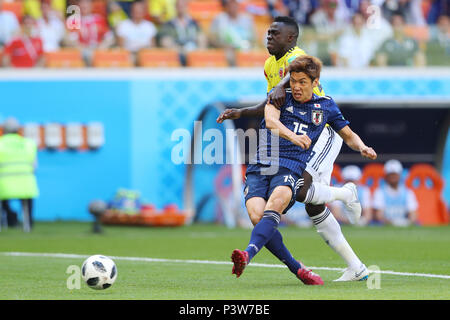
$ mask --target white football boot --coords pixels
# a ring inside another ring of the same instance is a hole
[[[349,189],[352,193],[352,197],[349,202],[344,202],[344,207],[345,205],[344,211],[351,224],[356,224],[359,220],[361,216],[362,209],[358,196],[357,188],[355,184],[351,182],[349,182],[345,184],[341,187]]]
[[[358,270],[347,268],[344,270],[343,275],[339,278],[335,280],[333,280],[334,282],[355,281],[364,281],[368,279],[369,271],[365,265],[361,263],[360,269]]]

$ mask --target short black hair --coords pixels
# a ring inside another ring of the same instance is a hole
[[[294,18],[287,16],[278,16],[274,18],[274,22],[284,23],[286,25],[292,27],[297,35],[298,37],[300,30],[297,22]]]

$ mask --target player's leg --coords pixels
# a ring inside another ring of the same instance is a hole
[[[241,275],[246,266],[251,260],[260,250],[264,246],[271,240],[274,235],[280,220],[280,215],[276,210],[267,210],[267,204],[271,203],[271,207],[273,207],[277,210],[283,212],[290,202],[293,193],[289,187],[284,186],[282,187],[278,187],[272,192],[266,205],[263,210],[263,215],[259,222],[257,223],[252,231],[249,243],[247,247],[244,251],[236,249],[232,252],[231,259],[233,263],[233,269],[232,273],[235,273],[238,278]],[[251,207],[257,200],[253,201],[251,198],[245,201],[250,203]],[[281,191],[276,189],[281,188]]]
[[[346,208],[345,212],[352,224],[356,223],[360,218],[362,209],[358,197],[356,186],[352,183],[348,183],[341,187],[333,187],[326,183],[322,183],[323,175],[331,179],[331,175],[334,163],[340,151],[343,142],[342,138],[338,135],[330,128],[326,127],[322,132],[317,142],[314,146],[305,171],[303,175],[304,181],[303,187],[299,190],[297,200],[306,204],[319,205],[325,204],[337,200],[343,201]]]
[[[270,177],[253,173],[251,173],[246,175],[245,189],[245,203],[249,217],[253,225],[257,225],[263,217],[265,207],[267,202],[265,198],[270,187]],[[268,250],[280,260],[285,263],[294,274],[297,272],[299,265],[297,261],[293,258],[288,249],[284,245],[281,235],[277,229],[272,237],[265,245]],[[234,263],[232,273],[239,277],[242,273],[249,261],[247,252],[236,249],[233,252],[231,258]]]
[[[236,249],[233,253],[234,255],[235,265],[242,266],[242,256],[245,251],[245,258],[247,263],[256,255],[260,248],[264,245],[283,262],[288,266],[289,270],[293,273],[304,283],[310,285],[320,285],[324,283],[321,278],[310,270],[306,269],[301,263],[294,258],[284,244],[281,234],[277,228],[281,215],[286,212],[293,205],[295,197],[295,193],[302,181],[297,175],[293,174],[288,170],[282,168],[277,175],[271,179],[271,186],[269,199],[265,207],[263,217],[254,228],[247,248],[244,252]]]
[[[249,262],[257,253],[272,237],[276,231],[281,218],[281,214],[285,213],[295,202],[295,196],[299,186],[302,182],[301,177],[297,174],[292,172],[286,168],[280,167],[277,174],[265,177],[270,177],[269,188],[267,194],[267,203],[264,209],[264,213],[262,218],[255,226],[252,232],[249,244],[245,251],[248,252],[249,258]]]
[[[280,246],[280,241],[282,244],[282,237],[275,237],[275,246],[270,241],[277,231],[276,227],[280,220],[280,215],[275,212],[265,212],[267,204],[262,211],[262,218],[256,224],[251,234],[251,238],[246,250],[242,251],[238,249],[234,250],[231,257],[234,264],[233,270],[239,278],[245,267],[261,248],[269,242],[269,248],[274,250],[273,254],[278,255],[279,251],[277,251],[285,245]],[[246,195],[245,201],[252,207],[256,207],[256,201],[251,200],[252,197],[260,197],[269,198],[273,203],[273,197],[278,196],[284,199],[285,204],[279,208],[287,207],[291,202],[293,205],[293,191],[290,189],[295,187],[297,181],[292,177],[286,180],[282,172],[281,167],[277,174],[273,176],[257,174],[247,174],[245,191]],[[281,192],[276,191],[273,195],[275,189],[280,186],[288,186]],[[280,200],[275,200],[276,204],[280,205]],[[255,218],[251,221],[256,222]],[[264,191],[261,186],[264,185]],[[252,216],[258,216],[256,213]],[[278,258],[282,260],[283,256]]]
[[[338,254],[339,254],[346,263],[349,271],[350,270],[359,276],[357,277],[344,277],[348,280],[358,280],[366,276],[364,271],[361,274],[361,270],[368,270],[356,255],[344,236],[338,222],[328,208],[323,204],[316,205],[310,203],[305,206],[306,210],[312,221],[317,231],[328,245]],[[316,160],[309,162],[303,176],[305,185],[311,183],[329,186],[331,179],[332,170],[334,162],[341,148],[342,143],[342,139],[336,135],[335,145],[331,147],[319,166],[313,166]]]
[[[290,185],[292,193],[291,199],[288,198],[289,193],[284,189],[277,187],[274,191],[275,195],[269,199],[265,209],[265,213],[270,213],[275,214],[279,212],[283,214],[287,212],[291,208],[295,201],[294,200],[296,197],[296,193],[302,185],[304,179],[296,177],[294,178],[294,182]],[[295,275],[300,280],[305,284],[310,285],[323,285],[323,281],[320,276],[313,272],[305,266],[299,261],[293,259],[293,257],[289,254],[293,261],[291,262],[295,268],[290,268]],[[291,175],[284,175],[285,178],[289,177],[288,181],[292,178]],[[281,192],[278,196],[277,192]],[[290,258],[286,255],[286,259]],[[279,233],[278,229],[275,231]],[[272,239],[276,236],[274,235]],[[287,201],[289,200],[289,204]],[[294,262],[296,263],[294,266]]]
[[[282,214],[286,213],[291,206],[293,205],[295,197],[295,187],[291,188],[286,186],[279,186],[275,188],[270,197],[265,208],[264,214],[264,218],[267,219],[265,225],[260,228],[262,235],[255,235],[263,238],[273,231],[272,240],[277,237],[280,237],[280,241],[282,244],[282,239],[281,234],[277,228]],[[286,249],[285,255],[282,261],[290,261],[290,265],[289,269],[305,284],[310,285],[323,285],[323,281],[320,276],[308,269],[300,262],[294,259],[288,250]],[[249,242],[252,243],[252,238]]]
[[[254,226],[260,221],[263,215],[265,206],[267,202],[264,198],[260,197],[253,197],[249,199],[248,199],[245,204],[246,206],[247,212],[251,221]]]
[[[290,203],[292,196],[291,188],[287,186],[277,186],[272,192],[264,209],[264,213],[262,218],[255,226],[252,232],[249,244],[245,251],[248,253],[249,262],[259,251],[272,237],[276,231],[281,218],[281,214]]]
[[[296,275],[300,266],[299,262],[295,259],[286,247],[283,242],[283,238],[281,234],[277,228],[272,237],[264,246],[275,256],[288,267],[289,270]],[[246,207],[251,221],[254,226],[263,218],[264,211],[266,204],[266,200],[260,197],[256,197],[249,199],[246,203]],[[233,268],[232,274],[236,274],[235,268]]]
[[[314,205],[306,204],[306,210],[310,217],[317,231],[323,239],[347,264],[347,269],[348,271],[359,276],[355,277],[345,277],[346,281],[351,280],[359,280],[365,276],[367,270],[365,266],[354,252],[344,236],[341,229],[340,225],[331,212],[325,205]],[[344,281],[343,277],[340,281]]]

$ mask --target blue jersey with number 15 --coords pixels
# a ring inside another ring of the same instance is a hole
[[[274,161],[278,161],[278,165],[289,169],[301,175],[305,167],[314,145],[317,141],[322,131],[327,123],[337,132],[350,123],[343,116],[339,108],[332,98],[327,96],[320,96],[313,94],[312,99],[304,103],[295,101],[290,91],[286,89],[286,97],[284,105],[280,109],[280,122],[290,130],[299,135],[306,134],[312,141],[310,148],[305,150],[286,139],[271,134],[270,130],[266,129],[264,119],[261,123],[260,128],[267,131],[261,136],[256,157],[256,164],[263,165],[275,165]],[[278,139],[279,146],[278,156],[271,153],[272,143],[273,139]],[[259,171],[260,166],[252,164],[249,164],[247,172]]]

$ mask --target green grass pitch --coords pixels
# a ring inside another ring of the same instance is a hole
[[[313,228],[280,227],[286,244],[295,257],[321,275],[325,282],[324,286],[304,286],[265,249],[258,254],[239,279],[231,274],[230,256],[233,249],[246,247],[251,231],[247,229],[231,229],[218,225],[197,225],[174,228],[104,227],[104,234],[91,234],[91,224],[72,222],[51,223],[37,223],[33,231],[27,235],[20,229],[11,228],[0,231],[0,299],[36,299],[40,300],[55,299],[109,300],[114,299],[201,300],[245,300],[362,299],[366,300],[399,299],[450,299],[450,227],[411,227],[405,228],[383,227],[343,227],[343,233],[357,254],[367,266],[376,265],[382,270],[379,289],[369,289],[366,282],[336,283],[332,281],[340,276],[340,272],[333,269],[345,267],[342,259],[328,247]],[[70,275],[66,271],[70,265],[81,266],[85,256],[94,254],[114,256],[118,271],[118,278],[111,288],[101,291],[92,290],[81,281],[81,289],[67,289],[67,280]],[[34,255],[14,256],[9,252],[76,254],[68,257]],[[163,260],[151,260],[127,259],[123,257],[141,257]]]

